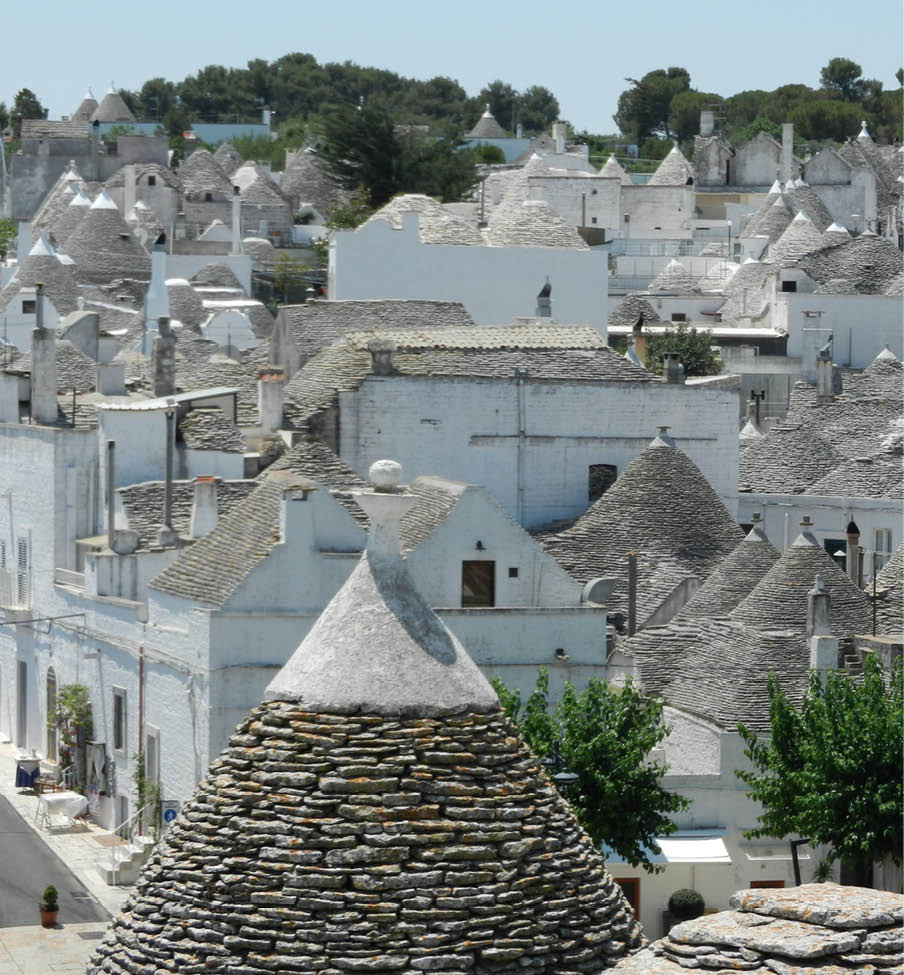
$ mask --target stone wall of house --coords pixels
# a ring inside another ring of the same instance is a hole
[[[510,515],[528,528],[579,515],[588,505],[588,466],[600,463],[614,464],[619,472],[648,445],[660,424],[670,425],[672,435],[700,469],[732,512],[736,506],[738,381],[729,377],[680,385],[660,383],[566,384],[527,380],[525,387],[525,437],[519,449],[518,388],[515,381],[397,377],[367,378],[356,392],[340,394],[341,413],[339,445],[341,458],[355,470],[365,470],[378,458],[389,456],[399,459],[409,479],[421,474],[437,474],[484,485]],[[523,501],[519,504],[519,466]]]
[[[620,217],[621,184],[618,178],[578,176],[571,177],[553,176],[531,176],[528,181],[528,194],[530,199],[545,200],[569,226],[597,227],[608,230],[607,239],[619,231]]]
[[[621,186],[621,200],[620,237],[629,238],[691,237],[689,221],[695,217],[694,186],[652,186],[639,184],[635,186]],[[631,218],[627,223],[625,217]]]
[[[415,299],[461,301],[477,325],[510,324],[515,318],[536,315],[536,296],[548,278],[552,286],[552,317],[557,322],[589,324],[605,338],[608,313],[607,263],[605,253],[578,249],[542,247],[489,247],[462,245],[421,244],[415,221],[405,221],[402,229],[396,230],[380,219],[358,229],[334,234],[330,242],[329,295],[331,299]]]

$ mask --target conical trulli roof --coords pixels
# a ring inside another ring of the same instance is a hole
[[[487,105],[485,110],[481,117],[472,129],[466,134],[465,138],[472,139],[502,139],[507,138],[507,134],[497,121],[490,111],[489,105]]]
[[[833,222],[833,218],[818,193],[803,180],[799,180],[789,194],[793,206],[799,212],[805,212],[820,232],[824,232]]]
[[[185,326],[197,328],[207,316],[203,304],[203,299],[186,279],[178,278],[166,279],[170,316]]]
[[[683,186],[693,182],[694,172],[693,168],[689,162],[675,145],[662,161],[646,185],[662,185]]]
[[[403,972],[452,971],[523,973],[525,960],[536,972],[598,971],[640,944],[639,928],[601,858],[502,711],[492,690],[467,654],[419,596],[398,555],[398,521],[412,500],[390,490],[361,496],[373,524],[368,550],[349,579],[222,752],[155,850],[125,910],[115,918],[88,966],[89,973],[120,975],[142,971],[202,971],[214,973]],[[310,485],[300,484],[283,503],[300,506]]]
[[[64,245],[67,238],[75,229],[84,217],[91,205],[91,199],[80,190],[70,198],[70,202],[51,224],[49,228],[51,236],[58,246]]]
[[[850,639],[854,634],[871,632],[871,610],[869,598],[840,570],[831,557],[805,526],[804,530],[749,594],[731,613],[732,619],[764,631],[792,630],[802,632],[806,630],[808,594],[813,588],[816,575],[821,577],[830,596],[830,614],[832,633],[842,639]]]
[[[748,534],[718,566],[680,612],[678,619],[701,617],[711,618],[727,615],[741,600],[747,596],[779,558],[779,552],[770,542],[761,528],[756,524]]]
[[[571,575],[584,582],[597,577],[613,576],[619,580],[610,597],[612,606],[621,609],[627,601],[627,552],[639,552],[638,607],[642,604],[640,592],[647,587],[646,603],[651,612],[681,580],[693,575],[703,581],[745,536],[697,466],[667,435],[660,435],[624,469],[610,488],[568,529],[540,539],[544,546]]]
[[[185,198],[189,200],[204,200],[206,193],[216,194],[221,200],[231,199],[233,192],[231,180],[222,169],[208,150],[202,148],[194,151],[181,165],[178,175],[182,182]]]
[[[682,263],[672,258],[659,274],[651,282],[648,289],[651,293],[660,294],[675,294],[679,295],[700,293],[697,280]]]
[[[527,200],[520,202],[509,201],[507,196],[493,212],[486,233],[487,242],[493,246],[516,246],[561,247],[585,250],[589,247],[573,227],[569,226],[547,202],[539,200]]]
[[[134,123],[136,119],[118,92],[111,86],[91,116],[91,122],[110,123]]]
[[[769,240],[770,244],[778,240],[790,224],[794,216],[788,201],[784,196],[778,197],[756,224],[755,231],[751,234],[749,230],[745,230],[745,236],[766,236]]]
[[[808,255],[822,249],[825,245],[822,234],[806,214],[800,212],[794,218],[778,240],[769,246],[766,261],[784,267],[789,267]]]
[[[331,175],[324,164],[321,156],[313,150],[305,149],[296,153],[292,161],[284,171],[281,186],[282,191],[292,202],[296,208],[303,204],[310,204],[322,213],[347,197],[347,193]]]
[[[614,155],[610,154],[606,162],[600,170],[599,175],[605,177],[618,178],[623,185],[633,185],[630,175],[618,162]]]
[[[213,155],[214,159],[227,176],[231,176],[236,170],[242,166],[244,160],[231,143],[225,142],[219,145]]]
[[[10,301],[24,288],[33,288],[36,283],[42,283],[44,296],[52,303],[58,314],[62,316],[77,309],[79,292],[72,265],[62,263],[45,237],[41,235],[33,245],[29,253],[21,261],[14,275],[0,293],[0,311],[6,308]]]
[[[832,222],[823,232],[823,236],[824,246],[833,246],[845,243],[851,240],[851,236],[847,229],[836,222]]]
[[[98,106],[98,103],[89,86],[86,93],[78,107],[71,117],[71,121],[89,122]]]
[[[103,284],[118,278],[128,278],[146,280],[150,277],[150,257],[138,241],[111,198],[102,190],[66,242],[67,253],[76,264],[76,276],[81,281]]]

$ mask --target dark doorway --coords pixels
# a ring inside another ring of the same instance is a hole
[[[461,603],[462,607],[491,607],[495,605],[495,561],[484,561],[470,560],[462,562],[462,572]]]

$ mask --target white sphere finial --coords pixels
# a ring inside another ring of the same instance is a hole
[[[388,459],[382,459],[375,462],[369,467],[369,480],[376,492],[393,492],[398,486],[401,481],[402,473],[402,467],[398,462]]]

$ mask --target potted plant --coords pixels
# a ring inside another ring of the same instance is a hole
[[[43,892],[42,899],[39,905],[41,920],[41,926],[45,928],[50,928],[56,926],[58,910],[58,894],[56,888],[52,885],[48,885]]]

